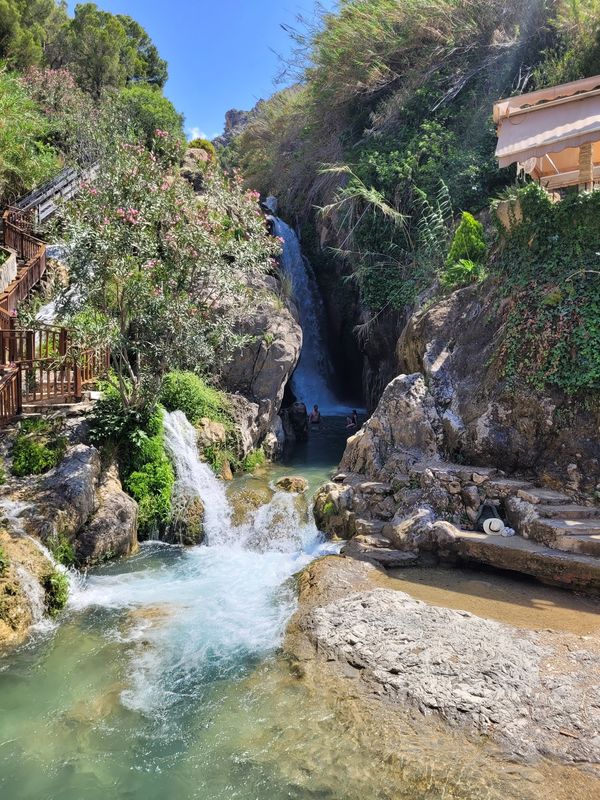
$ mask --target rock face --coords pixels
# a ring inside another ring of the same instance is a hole
[[[351,471],[378,480],[384,480],[418,462],[437,458],[442,439],[441,423],[432,397],[421,374],[399,376],[389,383],[374,414],[357,434],[349,439],[340,467],[341,471]]]
[[[375,588],[375,569],[364,564],[358,572],[351,564],[347,575],[343,558],[329,557],[309,566],[301,578],[301,608],[293,623],[308,639],[323,662],[345,674],[348,668],[360,671],[359,691],[402,707],[413,707],[426,715],[436,715],[449,724],[495,739],[514,758],[531,761],[543,756],[568,764],[584,765],[600,778],[600,739],[597,734],[600,724],[600,704],[597,700],[600,643],[595,639],[586,646],[577,635],[565,634],[546,634],[518,629],[468,613],[431,606],[396,590]]]
[[[600,441],[597,435],[597,416],[558,392],[513,392],[498,376],[495,361],[506,310],[484,284],[460,290],[428,309],[413,316],[400,337],[397,348],[398,363],[402,371],[423,373],[443,424],[445,448],[452,459],[458,456],[467,463],[491,465],[506,471],[533,471],[540,481],[557,486],[569,485],[580,491],[593,492],[600,479]]]
[[[116,466],[112,465],[101,477],[96,494],[97,508],[90,521],[76,536],[76,553],[79,563],[86,565],[97,564],[104,560],[129,555],[137,549],[137,526],[138,510],[137,503],[122,490]]]
[[[251,313],[245,316],[239,332],[249,337],[248,342],[226,368],[223,378],[228,391],[243,395],[252,404],[257,405],[256,428],[257,442],[261,441],[272,427],[282,404],[285,387],[298,361],[302,345],[302,330],[289,309],[273,296],[279,286],[274,278],[265,278],[264,286],[257,296],[257,302]]]

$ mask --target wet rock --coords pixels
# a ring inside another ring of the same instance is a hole
[[[112,558],[129,555],[138,548],[137,532],[138,504],[122,490],[117,468],[114,464],[106,470],[101,479],[97,494],[98,508],[91,520],[77,535],[75,548],[78,561],[82,564],[90,566]]]
[[[426,544],[429,540],[432,527],[436,517],[430,508],[423,508],[408,516],[394,519],[383,527],[383,535],[390,540],[396,549],[415,551]]]
[[[202,418],[196,423],[196,427],[198,434],[198,446],[202,451],[205,447],[225,445],[227,437],[225,426],[221,423],[213,421],[208,418]]]
[[[186,546],[194,546],[202,543],[204,536],[204,518],[205,508],[201,499],[196,496],[187,497],[181,496],[174,499],[173,519],[165,533],[164,540],[170,543]]]
[[[300,476],[285,476],[276,481],[275,486],[282,491],[298,494],[305,492],[308,488],[308,481]]]
[[[264,453],[269,460],[276,460],[283,452],[285,444],[286,438],[281,417],[278,414],[274,419],[265,437],[262,445]]]

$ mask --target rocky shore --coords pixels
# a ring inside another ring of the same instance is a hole
[[[600,710],[599,693],[600,641],[597,635],[581,636],[563,632],[526,630],[464,612],[430,605],[381,583],[382,571],[374,565],[342,557],[327,557],[309,566],[299,577],[300,607],[289,628],[286,645],[301,671],[317,663],[317,669],[336,676],[360,702],[376,702],[393,713],[432,717],[467,734],[471,740],[481,737],[499,745],[509,758],[522,763],[538,765],[544,760],[578,770],[572,774],[570,798],[590,798],[600,792]]]

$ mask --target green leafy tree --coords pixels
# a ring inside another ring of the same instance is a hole
[[[104,164],[94,184],[85,187],[78,198],[64,207],[62,215],[64,237],[70,248],[70,274],[78,290],[69,305],[71,311],[87,310],[88,323],[85,327],[88,342],[111,345],[115,374],[110,380],[119,392],[123,408],[138,410],[153,406],[164,374],[174,368],[217,373],[241,342],[233,329],[249,289],[243,287],[246,277],[269,270],[281,246],[267,234],[255,194],[244,191],[240,181],[212,172],[204,195],[197,199],[188,183],[169,173],[168,134],[162,134],[164,143],[159,153],[150,152],[140,145],[122,144]]]
[[[162,89],[167,81],[168,75],[167,62],[160,57],[158,50],[147,33],[141,25],[129,16],[117,15],[117,18],[125,30],[128,40],[130,52],[131,64],[130,74],[127,75],[128,82],[133,83],[144,82]]]
[[[172,103],[163,95],[158,87],[148,84],[137,84],[125,88],[118,94],[123,114],[125,119],[137,136],[150,148],[158,146],[164,138],[156,134],[157,130],[168,133],[170,141],[183,139],[183,116],[177,112]]]

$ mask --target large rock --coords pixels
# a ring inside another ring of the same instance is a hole
[[[89,566],[113,558],[132,554],[138,548],[137,533],[138,507],[136,502],[123,491],[118,475],[117,468],[113,464],[102,476],[96,497],[98,508],[91,520],[76,536],[76,553],[79,563]]]
[[[279,286],[274,279],[265,278],[262,286],[257,288],[257,301],[244,317],[238,331],[248,337],[248,342],[233,358],[226,368],[223,378],[227,389],[232,392],[239,393],[258,406],[256,425],[259,441],[268,433],[280,409],[286,385],[298,361],[302,345],[302,332],[300,326],[288,308],[273,296]]]
[[[557,391],[516,390],[499,376],[495,358],[504,334],[503,325],[509,308],[500,302],[493,288],[484,284],[460,290],[411,318],[398,342],[397,355],[401,371],[423,373],[441,417],[445,436],[444,444],[450,457],[457,455],[467,463],[493,465],[506,471],[534,471],[541,481],[556,485],[572,485],[576,490],[593,492],[600,479],[600,440],[597,434],[597,418],[592,410]]]
[[[298,494],[304,493],[308,488],[308,481],[304,478],[300,476],[285,476],[276,481],[275,486],[282,491]]]
[[[341,470],[365,475],[374,480],[388,480],[398,473],[404,472],[415,463],[438,459],[438,449],[441,443],[441,424],[433,397],[430,393],[421,374],[399,375],[388,384],[374,413],[359,432],[349,439],[340,467]]]
[[[300,605],[286,642],[289,650],[307,662],[312,656],[305,646],[308,640],[320,674],[332,673],[360,698],[405,710],[411,707],[471,734],[493,738],[514,759],[536,763],[543,756],[570,765],[584,766],[591,774],[600,777],[600,706],[597,701],[600,646],[597,637],[580,637],[576,635],[526,631],[468,613],[429,605],[398,591],[376,587],[381,583],[376,568],[337,557],[330,557],[311,564],[300,576]]]
[[[53,538],[65,537],[73,539],[91,517],[97,508],[96,494],[101,474],[101,464],[99,452],[95,447],[79,444],[68,450],[62,462],[30,489],[33,504],[27,514],[30,529],[44,541]]]

